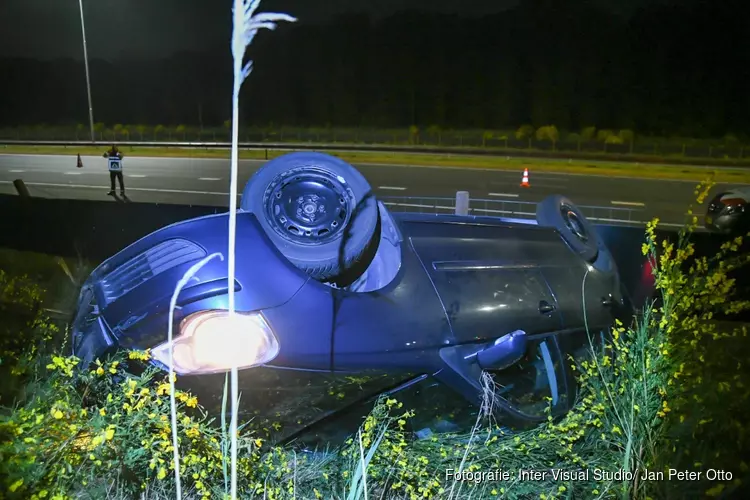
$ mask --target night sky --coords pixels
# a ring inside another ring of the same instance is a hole
[[[83,0],[88,42],[89,57],[109,60],[124,56],[147,57],[163,57],[180,50],[197,50],[228,40],[230,29],[231,0]],[[64,57],[81,58],[81,37],[78,4],[78,0],[1,0],[0,5],[0,57],[15,56],[45,59]],[[264,0],[259,10],[285,12],[298,17],[301,23],[321,23],[345,12],[366,12],[375,17],[384,17],[405,9],[457,12],[462,6],[464,15],[474,16],[503,11],[523,0]],[[650,0],[591,0],[615,15],[628,15]]]

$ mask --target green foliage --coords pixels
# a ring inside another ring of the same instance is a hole
[[[605,129],[603,130],[598,130],[596,134],[596,139],[597,141],[606,143],[607,139],[612,136],[613,136],[613,131],[611,130]]]
[[[428,135],[439,145],[442,141],[442,130],[439,125],[433,124],[427,130]]]
[[[414,144],[418,143],[420,131],[418,126],[412,124],[409,128],[409,142],[410,144]]]
[[[487,141],[493,139],[494,135],[493,131],[488,130],[484,130],[482,134],[482,146],[485,147],[487,143]]]
[[[559,139],[559,131],[555,125],[548,125],[539,128],[536,132],[536,139],[542,141],[551,141],[554,145]]]
[[[580,142],[582,139],[582,135],[574,132],[573,133],[569,133],[566,137],[566,141],[570,142],[571,143],[576,143]]]
[[[635,135],[633,131],[629,129],[623,129],[618,132],[618,136],[622,142],[623,143],[631,143],[635,140]]]
[[[593,140],[596,136],[596,127],[592,126],[588,126],[590,127],[584,127],[581,132],[581,138],[585,141],[589,141]]]
[[[181,134],[184,140],[186,133],[187,129],[185,125],[180,124],[175,128],[175,132],[178,134]]]
[[[696,468],[696,463],[711,464],[711,468],[729,470],[747,476],[748,465],[743,461],[743,450],[750,449],[750,436],[746,433],[744,425],[750,404],[750,389],[743,367],[750,354],[747,325],[715,321],[717,313],[730,316],[750,310],[750,302],[737,290],[734,276],[746,270],[750,260],[746,239],[750,233],[725,242],[716,255],[697,257],[690,235],[699,222],[693,215],[692,219],[679,234],[676,241],[658,240],[655,235],[656,219],[647,227],[647,241],[643,247],[643,254],[649,256],[656,271],[656,284],[661,293],[663,303],[658,316],[651,319],[649,327],[667,332],[661,355],[669,361],[669,379],[664,391],[669,401],[664,407],[664,412],[669,414],[669,430],[667,438],[673,452],[659,457],[659,463],[673,467]],[[736,480],[710,485],[711,497],[734,489],[741,483]],[[714,184],[710,180],[697,186],[695,192],[699,206],[703,203]]]
[[[604,140],[605,144],[623,144],[624,142],[623,138],[618,135],[612,134],[606,136]]]
[[[516,139],[521,140],[528,139],[532,137],[534,133],[534,126],[526,124],[520,127],[516,130],[515,135]]]
[[[291,449],[265,446],[266,422],[249,422],[240,430],[239,483],[241,498],[294,498],[341,499],[378,498],[632,498],[636,499],[731,494],[740,486],[739,478],[749,470],[741,455],[750,445],[742,423],[750,408],[750,381],[741,369],[748,357],[747,328],[715,322],[714,314],[748,311],[750,303],[737,294],[732,275],[750,262],[743,238],[728,241],[715,257],[697,258],[690,237],[698,222],[694,217],[675,239],[661,240],[656,233],[657,219],[647,225],[643,253],[651,260],[662,304],[649,306],[629,324],[616,323],[605,347],[590,348],[589,357],[574,362],[580,385],[575,408],[560,419],[551,418],[534,429],[509,434],[490,418],[490,398],[471,433],[438,435],[415,441],[406,429],[414,414],[395,399],[380,399],[355,435],[340,449],[323,458],[304,457]],[[76,359],[53,347],[59,332],[39,310],[44,293],[30,280],[0,272],[0,304],[14,304],[2,313],[2,326],[18,334],[2,336],[2,377],[22,380],[13,405],[7,399],[0,415],[0,487],[6,498],[109,498],[116,489],[120,498],[135,498],[144,491],[152,498],[174,498],[167,379],[152,368],[135,377],[132,365],[147,360],[149,353],[125,352],[81,370]],[[227,436],[205,416],[195,396],[179,391],[178,428],[184,493],[191,498],[221,498],[226,494]],[[734,472],[734,480],[685,482],[623,480],[604,472],[677,469],[704,470],[709,467]],[[590,477],[564,480],[550,476],[538,481],[454,481],[445,476],[448,469],[467,478],[499,469],[516,474],[519,469],[590,470]],[[698,203],[704,202],[710,183],[697,188]],[[12,322],[20,309],[24,321]],[[490,395],[491,381],[484,379]]]
[[[736,135],[731,133],[728,133],[724,136],[723,141],[728,144],[735,144],[739,143],[739,139]]]
[[[143,137],[147,129],[147,126],[140,124],[134,127],[137,132],[138,132],[140,141],[141,140],[143,140]]]

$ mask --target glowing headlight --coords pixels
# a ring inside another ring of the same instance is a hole
[[[230,317],[228,310],[211,310],[198,312],[189,316],[182,321],[179,328],[180,332],[173,340],[173,359],[175,373],[182,374],[214,373],[230,371],[234,364],[239,368],[246,368],[267,363],[278,355],[279,345],[270,327],[259,313],[236,313]],[[152,349],[152,357],[168,367],[169,365],[169,343],[166,342]]]

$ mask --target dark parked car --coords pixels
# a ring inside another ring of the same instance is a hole
[[[283,425],[275,439],[299,439],[308,446],[330,442],[354,432],[378,395],[392,395],[418,411],[413,429],[417,437],[473,426],[483,397],[483,373],[491,373],[496,386],[498,419],[513,427],[545,420],[550,397],[553,415],[567,411],[575,391],[567,354],[579,355],[589,347],[589,335],[602,340],[617,313],[626,312],[616,263],[592,226],[569,199],[554,195],[538,204],[536,220],[522,221],[486,217],[391,213],[372,196],[369,184],[355,168],[336,158],[319,153],[292,153],[267,162],[246,185],[236,220],[236,281],[228,283],[226,260],[212,259],[180,293],[174,317],[174,362],[179,381],[209,407],[221,400],[226,372],[234,361],[240,366],[240,388],[244,415],[263,413]],[[169,302],[176,284],[193,264],[215,252],[227,255],[227,213],[176,223],[144,237],[101,264],[84,283],[73,328],[73,352],[87,362],[117,348],[151,349],[156,366],[166,370]],[[228,286],[235,287],[237,317],[231,321],[226,313]]]
[[[734,189],[730,191],[720,193],[713,197],[709,204],[705,218],[705,227],[710,231],[727,235],[735,235],[746,234],[750,229],[750,187]]]

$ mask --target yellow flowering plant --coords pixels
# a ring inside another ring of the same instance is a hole
[[[693,218],[674,238],[660,237],[657,233],[658,219],[647,226],[644,254],[650,258],[660,301],[657,313],[650,323],[650,328],[665,333],[659,353],[668,360],[669,377],[661,391],[664,396],[664,405],[658,416],[669,420],[667,453],[662,452],[660,461],[663,466],[696,470],[698,464],[710,464],[715,470],[723,466],[739,475],[738,464],[744,463],[741,451],[750,447],[743,423],[750,408],[750,393],[742,370],[749,354],[747,338],[748,326],[742,319],[750,309],[747,290],[738,288],[737,278],[747,274],[750,254],[747,244],[749,234],[726,237],[719,243],[717,236],[694,241],[697,219],[690,209],[688,214]],[[715,496],[740,486],[739,479],[713,484],[704,483],[706,495]],[[702,204],[714,184],[710,179],[695,188],[698,204]],[[720,443],[728,443],[719,450]]]
[[[484,408],[470,433],[437,433],[422,439],[413,438],[415,412],[393,398],[381,398],[344,446],[321,457],[299,453],[295,448],[268,445],[278,428],[272,416],[255,418],[240,429],[238,486],[241,498],[295,498],[338,499],[370,498],[541,498],[655,498],[729,494],[741,487],[749,469],[742,454],[750,445],[743,423],[750,410],[750,384],[743,372],[749,353],[744,325],[724,322],[750,310],[736,280],[748,259],[746,238],[730,238],[714,250],[695,234],[698,222],[690,209],[687,225],[677,233],[662,232],[658,219],[646,225],[643,253],[653,269],[657,292],[656,303],[646,303],[641,316],[614,324],[603,347],[592,342],[599,332],[592,332],[588,356],[567,360],[579,383],[574,408],[559,419],[550,416],[535,428],[512,431],[496,420],[490,383]],[[0,292],[25,314],[3,317],[0,326],[17,333],[1,346],[3,375],[18,381],[10,404],[0,414],[0,491],[5,498],[136,498],[146,491],[148,498],[175,498],[167,379],[153,369],[133,370],[149,360],[149,352],[121,353],[81,369],[76,359],[63,354],[65,332],[39,312],[45,294],[32,282],[0,272]],[[195,395],[178,391],[178,431],[183,491],[187,498],[226,498],[229,441],[216,422],[209,420]],[[474,475],[500,470],[515,474],[521,469],[580,471],[600,471],[600,477],[555,478],[551,475],[535,481],[495,480],[454,482],[446,477],[447,469]],[[663,471],[666,467],[690,470],[723,469],[733,472],[732,480],[673,483],[616,475],[617,471]],[[702,203],[712,187],[709,181],[696,189],[697,200]]]

